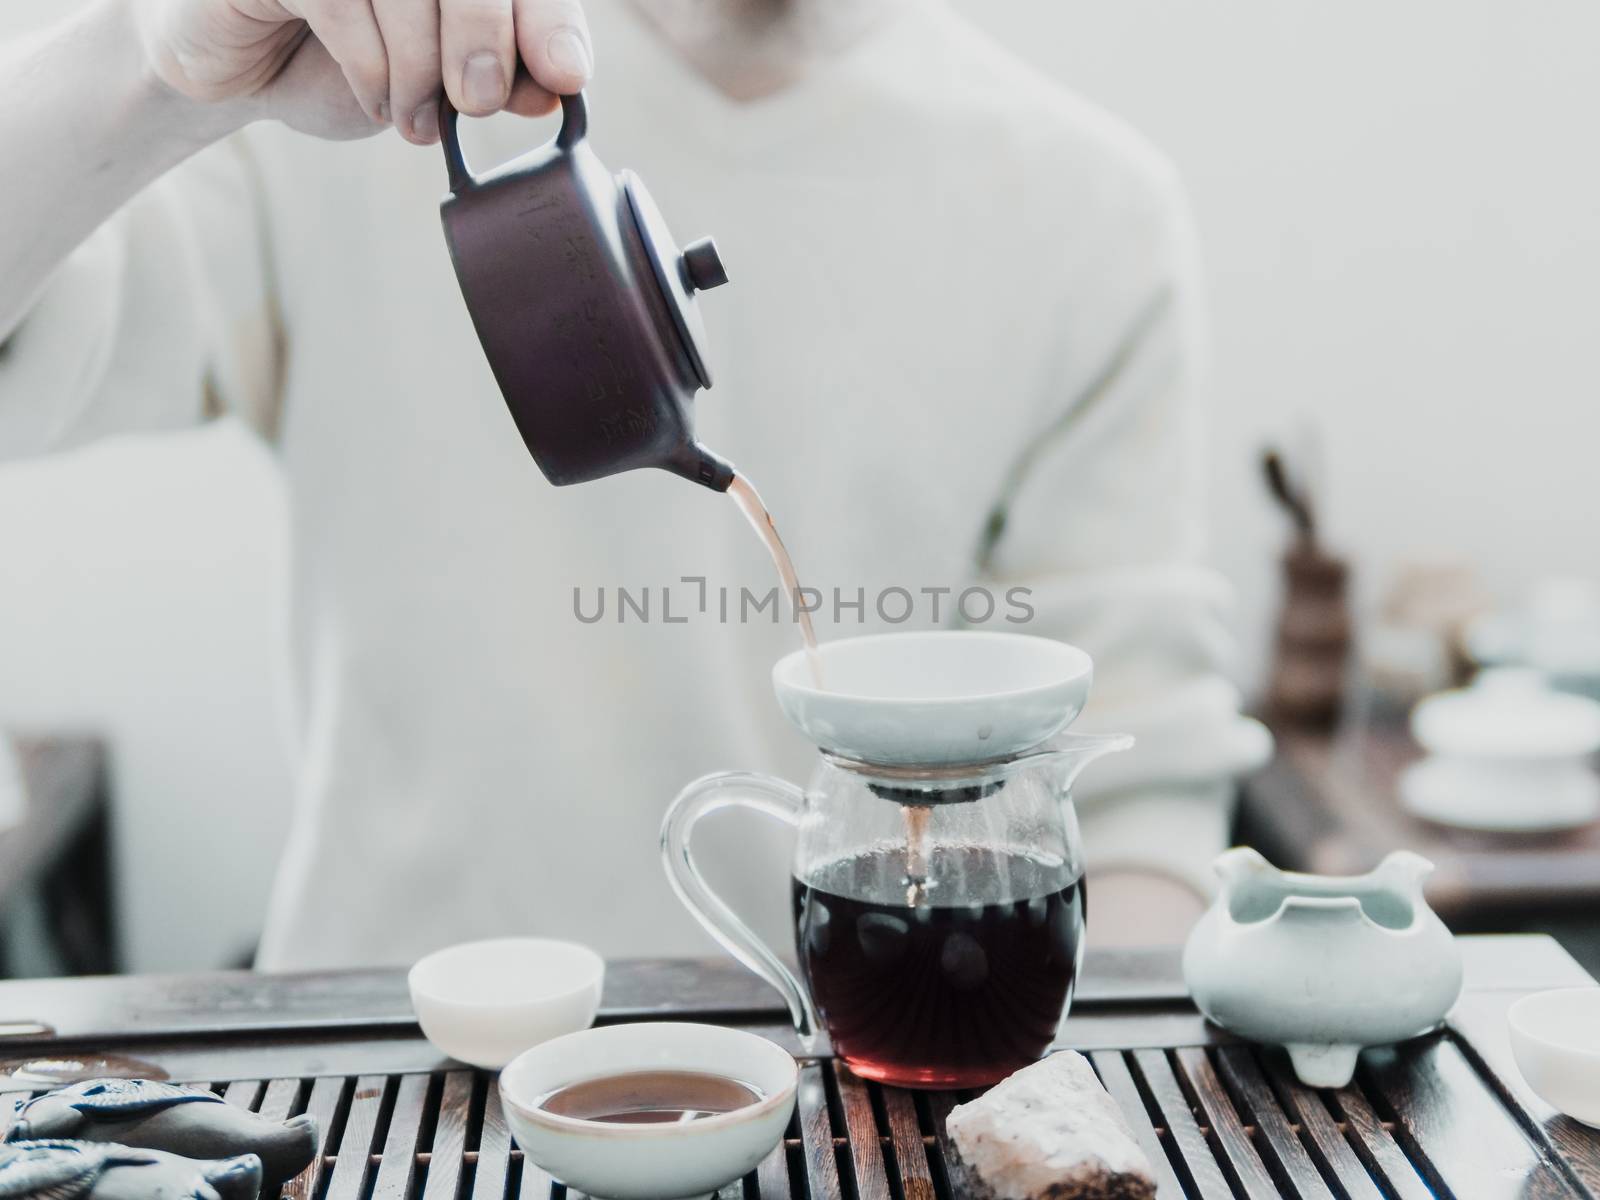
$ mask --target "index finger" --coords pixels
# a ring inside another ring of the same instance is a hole
[[[514,18],[517,47],[521,60],[534,81],[556,95],[576,93],[588,83],[593,67],[593,53],[587,22],[578,0],[514,0]]]

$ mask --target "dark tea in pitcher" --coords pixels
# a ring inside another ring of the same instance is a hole
[[[1063,864],[1026,855],[939,845],[927,852],[927,878],[937,883],[910,888],[906,848],[885,849],[823,865],[791,885],[798,958],[837,1055],[862,1077],[903,1086],[953,1088],[987,1086],[1040,1057],[1050,1044],[1073,989],[1084,932],[1083,882]]]

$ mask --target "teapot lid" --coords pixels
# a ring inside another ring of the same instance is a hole
[[[679,250],[659,210],[642,181],[633,171],[624,169],[619,177],[631,214],[684,350],[702,387],[709,390],[713,383],[704,351],[706,333],[694,293],[726,284],[728,277],[712,238],[702,238]]]
[[[638,251],[628,245],[628,266],[615,262],[613,252],[596,249],[583,265],[585,272],[603,271],[621,287],[650,290],[636,256],[642,251],[676,335],[661,329],[660,308],[643,295],[653,333],[679,344],[699,388],[712,387],[705,348],[706,334],[695,294],[729,282],[713,239],[703,237],[680,250],[643,181],[630,169],[613,176],[590,152],[583,160],[569,158],[588,138],[588,111],[583,94],[562,95],[562,124],[551,145],[479,177],[471,172],[461,151],[457,131],[457,112],[446,97],[441,100],[441,136],[450,182],[445,210],[484,185],[521,184],[557,161],[586,164],[564,174],[578,198],[567,197],[568,217],[593,226],[603,242],[614,247],[612,224],[626,243],[629,225],[637,236]],[[458,276],[463,274],[463,253],[451,231],[465,222],[446,218],[446,231]],[[490,271],[489,290],[497,305],[505,306],[503,272]],[[498,219],[492,209],[475,223],[492,233]],[[560,212],[545,212],[535,223],[562,219]],[[483,258],[487,250],[480,243],[470,257]],[[626,216],[615,195],[619,190],[626,198]],[[475,323],[483,316],[474,308]]]

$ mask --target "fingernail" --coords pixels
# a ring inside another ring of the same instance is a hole
[[[423,103],[412,115],[411,128],[413,138],[420,141],[429,142],[436,140],[438,133],[438,109],[437,100]]]
[[[498,56],[489,52],[480,52],[469,57],[464,65],[462,83],[463,94],[469,107],[475,110],[486,111],[498,110],[506,101],[508,94],[508,81]]]
[[[580,84],[587,82],[592,69],[592,63],[586,42],[572,29],[564,29],[552,34],[547,44],[547,52],[551,65],[558,71],[570,77]]]

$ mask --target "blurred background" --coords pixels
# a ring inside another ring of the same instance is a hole
[[[1290,526],[1262,483],[1262,447],[1282,446],[1297,486],[1314,496],[1322,547],[1348,561],[1357,641],[1383,625],[1395,586],[1417,565],[1447,565],[1453,604],[1514,608],[1552,578],[1600,579],[1593,456],[1600,433],[1600,366],[1593,337],[1600,300],[1600,158],[1591,151],[1600,114],[1600,7],[1573,0],[1315,4],[1305,0],[1218,0],[1199,6],[1156,0],[958,0],[957,7],[1021,57],[1129,120],[1177,160],[1196,213],[1213,320],[1210,519],[1215,562],[1237,588],[1242,682],[1261,695],[1272,671]],[[226,424],[163,439],[126,440],[0,472],[0,726],[24,731],[103,730],[112,751],[111,841],[119,966],[162,972],[241,962],[253,944],[289,816],[293,769],[280,718],[285,507],[269,454],[240,429]],[[20,897],[10,905],[9,972],[57,969],[39,931],[44,905]],[[1412,675],[1436,675],[1428,648],[1400,639],[1394,653]],[[228,868],[195,903],[196,863],[220,851]],[[0,813],[19,785],[0,773]]]

